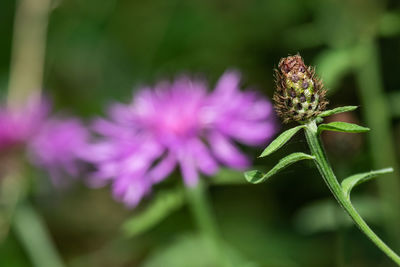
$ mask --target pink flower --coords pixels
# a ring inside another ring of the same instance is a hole
[[[43,124],[35,135],[31,137],[28,143],[28,152],[30,161],[35,165],[45,169],[49,172],[53,180],[57,184],[63,184],[62,175],[65,173],[73,177],[79,176],[80,165],[88,149],[89,133],[80,120],[73,118],[62,119],[58,118],[48,118]]]
[[[223,74],[212,93],[207,92],[207,85],[202,81],[181,77],[172,83],[164,82],[158,84],[153,88],[143,88],[136,94],[132,103],[127,105],[115,104],[109,109],[109,119],[98,119],[94,124],[94,129],[100,136],[100,141],[93,146],[90,160],[96,164],[98,169],[94,176],[94,183],[102,184],[111,179],[115,197],[129,206],[135,206],[150,190],[152,185],[164,180],[178,165],[186,186],[196,186],[200,173],[211,176],[216,173],[220,165],[224,165],[241,170],[250,164],[248,159],[236,146],[235,141],[249,145],[258,145],[265,144],[276,131],[275,122],[272,105],[268,100],[253,92],[241,92],[239,86],[240,77],[237,72],[231,71]]]
[[[7,153],[13,153],[12,147],[20,147],[28,156],[29,161],[35,165],[45,169],[49,172],[55,183],[61,182],[61,174],[66,173],[72,176],[78,176],[78,164],[84,157],[84,151],[86,151],[88,146],[89,136],[88,131],[78,119],[61,119],[50,116],[50,105],[47,101],[41,100],[32,99],[22,108],[17,109],[5,108],[0,109],[0,153],[7,156]]]
[[[25,144],[29,139],[32,136],[38,131],[48,115],[50,109],[48,103],[43,102],[39,103],[36,101],[30,101],[23,108],[17,109],[6,108],[4,107],[0,108],[0,151],[4,151],[9,148]]]

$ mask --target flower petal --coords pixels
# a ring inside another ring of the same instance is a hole
[[[238,71],[232,70],[228,70],[222,75],[218,81],[214,91],[215,94],[217,94],[221,97],[228,97],[232,94],[238,89],[240,81],[240,74]]]
[[[113,191],[114,197],[118,200],[123,202],[129,207],[135,207],[140,201],[150,190],[150,183],[140,175],[133,175],[129,176],[126,176],[118,178],[113,185]]]
[[[218,169],[218,164],[214,158],[212,156],[209,150],[205,144],[201,141],[198,139],[194,139],[190,144],[190,148],[193,153],[196,163],[197,166],[200,170],[203,173],[210,176],[216,173]]]
[[[243,154],[231,143],[229,139],[218,132],[214,131],[214,132],[210,133],[208,139],[210,143],[212,151],[218,159],[229,167],[241,169],[246,168],[249,164],[247,157]]]
[[[242,121],[236,121],[229,124],[225,125],[225,127],[220,130],[231,137],[242,143],[250,145],[256,145],[265,144],[273,135],[276,131],[276,127],[273,123],[269,122],[265,123],[258,122]]]
[[[185,184],[190,187],[196,186],[199,178],[198,171],[197,173],[195,162],[191,154],[187,153],[181,153],[180,158],[179,156],[179,161],[182,174]]]
[[[167,177],[174,169],[177,163],[177,161],[176,157],[173,153],[169,152],[167,156],[160,161],[157,165],[150,170],[148,174],[154,184],[161,181]]]

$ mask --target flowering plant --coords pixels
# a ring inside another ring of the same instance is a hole
[[[103,185],[107,180],[112,180],[114,197],[132,207],[137,205],[144,196],[149,193],[152,185],[164,180],[179,165],[185,185],[189,187],[196,187],[199,177],[199,172],[209,176],[215,174],[221,164],[241,170],[249,165],[249,159],[235,146],[234,141],[249,145],[259,145],[267,142],[276,130],[272,104],[254,92],[241,92],[239,87],[240,75],[235,71],[228,71],[219,80],[213,92],[208,92],[206,84],[202,81],[181,77],[172,83],[162,82],[151,88],[145,87],[138,92],[130,105],[114,104],[109,110],[109,119],[97,119],[92,127],[100,135],[100,140],[93,145],[90,159],[97,167],[97,171],[92,177],[93,183]]]
[[[64,182],[61,178],[62,174],[66,173],[72,176],[78,176],[79,172],[79,162],[84,160],[87,151],[89,139],[89,133],[81,121],[76,118],[62,118],[50,115],[50,105],[48,101],[32,98],[24,107],[4,108],[0,110],[0,154],[9,157],[12,152],[21,151],[27,156],[29,162],[48,171],[54,183],[58,184]]]
[[[355,186],[371,179],[380,174],[390,173],[393,169],[389,168],[357,174],[344,179],[339,183],[326,156],[324,149],[319,136],[322,131],[333,131],[351,133],[360,133],[369,131],[371,129],[354,124],[343,122],[339,122],[323,123],[323,118],[335,114],[355,110],[357,106],[349,106],[341,107],[330,110],[325,110],[327,102],[325,99],[325,91],[322,83],[315,75],[315,71],[311,68],[306,66],[299,55],[285,57],[281,60],[276,71],[277,83],[277,90],[274,97],[276,110],[284,122],[297,121],[300,125],[285,131],[267,146],[259,157],[266,157],[280,148],[295,134],[300,130],[304,129],[306,138],[312,155],[306,153],[298,152],[289,155],[283,158],[269,171],[266,174],[256,170],[246,172],[245,176],[248,181],[255,184],[260,183],[265,181],[278,172],[291,164],[301,160],[313,160],[325,182],[337,201],[363,233],[390,258],[400,266],[400,257],[378,237],[362,218],[351,203],[350,196],[351,191]]]

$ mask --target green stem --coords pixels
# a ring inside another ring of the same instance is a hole
[[[4,177],[1,177],[0,186],[0,245],[8,235],[10,228],[11,228],[12,218],[15,211],[21,198],[25,196],[26,190],[26,180],[22,176],[24,165],[15,156],[11,156],[6,158],[2,158],[0,167],[5,173]]]
[[[219,234],[218,227],[209,202],[207,194],[207,188],[203,181],[200,179],[198,183],[195,187],[187,187],[186,192],[186,196],[188,201],[189,207],[192,213],[198,227],[202,234],[209,239],[212,243],[212,247],[211,251],[213,251],[216,259],[220,262],[221,266],[227,266],[227,263],[223,253],[220,253],[222,249],[222,240]]]
[[[64,266],[54,246],[41,218],[36,212],[28,203],[24,203],[17,208],[14,215],[14,230],[29,256],[34,266],[41,267],[60,267]]]
[[[378,237],[361,217],[353,206],[349,198],[346,197],[327,159],[317,131],[317,127],[314,120],[305,126],[307,126],[305,130],[306,136],[312,155],[315,156],[315,161],[319,171],[324,179],[324,180],[338,202],[343,208],[362,232],[378,247],[390,258],[398,265],[400,266],[400,257]]]
[[[39,97],[43,83],[43,79],[48,22],[51,9],[52,0],[21,0],[17,2],[14,25],[8,96],[7,101],[8,107],[17,108],[24,104],[31,97]],[[32,261],[34,266],[41,267],[63,267],[62,262],[53,244],[45,226],[40,217],[32,207],[27,203],[19,205],[17,203],[21,197],[18,193],[11,207],[10,216],[13,220],[13,228]],[[20,169],[16,168],[7,179],[17,178],[22,179]],[[17,164],[23,165],[18,159]]]
[[[13,36],[8,97],[8,104],[13,107],[18,107],[24,103],[30,97],[35,96],[39,96],[43,83],[47,29],[52,0],[21,0],[17,2],[15,17]]]

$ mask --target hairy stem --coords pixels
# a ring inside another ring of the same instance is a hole
[[[330,190],[338,202],[347,213],[362,232],[378,247],[390,258],[398,265],[400,266],[400,257],[378,237],[361,217],[353,206],[349,198],[346,197],[328,161],[319,137],[317,131],[317,127],[315,121],[311,121],[307,126],[305,130],[306,136],[312,155],[315,156],[315,161],[319,171]]]

